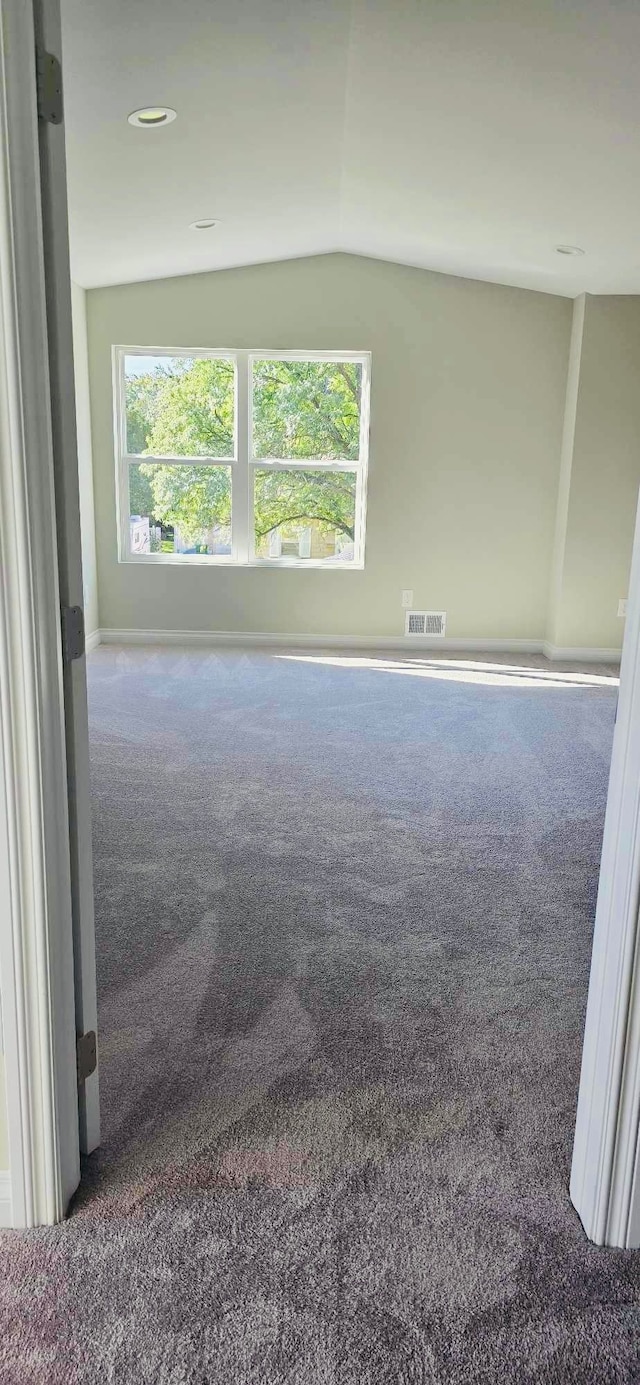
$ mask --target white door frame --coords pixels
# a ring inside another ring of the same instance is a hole
[[[76,1067],[70,856],[54,480],[43,255],[33,13],[26,0],[0,0],[0,557],[3,569],[0,596],[0,755],[4,781],[0,801],[0,980],[3,1002],[3,1035],[10,1161],[11,1224],[17,1227],[56,1222],[63,1216],[79,1180],[79,1145]]]
[[[638,507],[621,669],[620,693],[614,736],[598,895],[571,1180],[571,1197],[588,1237],[598,1244],[627,1248],[640,1247],[640,935],[639,916],[640,894],[640,511]]]
[[[38,121],[49,363],[55,499],[57,515],[57,542],[60,601],[69,607],[84,605],[71,293],[64,122]],[[63,665],[71,871],[76,1030],[80,1034],[97,1031],[97,1006],[88,717],[85,655]],[[79,1087],[80,1150],[87,1155],[100,1143],[99,1079],[97,1067]],[[33,0],[36,48],[62,60],[60,0]]]

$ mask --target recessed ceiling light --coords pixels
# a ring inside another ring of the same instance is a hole
[[[584,249],[575,245],[560,245],[556,247],[556,253],[567,256],[583,256],[585,253]]]
[[[128,117],[128,124],[144,128],[153,128],[170,123],[176,119],[176,111],[171,108],[158,106],[154,107],[142,108],[131,113]]]
[[[214,228],[219,224],[217,220],[213,219],[202,219],[191,222],[188,229],[199,230],[206,230]]]

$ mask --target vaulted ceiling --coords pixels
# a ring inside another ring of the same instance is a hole
[[[107,0],[63,0],[65,103],[73,275],[84,287],[139,280],[339,250],[344,250],[451,273],[558,293],[640,293],[640,5],[637,0]],[[161,104],[177,110],[175,122],[149,131],[130,126],[126,117],[137,108]],[[584,256],[560,256],[555,247],[568,244],[584,248]],[[216,218],[214,230],[191,231],[191,221]]]

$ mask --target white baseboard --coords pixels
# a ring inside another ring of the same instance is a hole
[[[557,646],[545,641],[541,647],[545,657],[552,661],[568,661],[602,663],[619,663],[621,656],[620,648],[599,647]]]
[[[306,634],[215,631],[117,629],[100,629],[98,642],[103,644],[214,645],[218,646],[339,649],[398,650],[408,652],[419,649],[498,653],[542,653],[542,644],[539,640],[473,639],[403,636]]]
[[[92,633],[86,640],[87,652],[101,644],[156,645],[182,645],[293,648],[391,650],[408,652],[422,649],[476,653],[544,654],[549,660],[601,663],[619,662],[621,652],[614,648],[570,647],[555,646],[542,640],[417,637],[370,635],[332,635],[292,633],[272,633],[202,630],[121,629],[103,628]]]
[[[11,1181],[9,1171],[0,1171],[0,1228],[10,1228],[13,1224],[11,1190]]]
[[[95,630],[89,634],[85,634],[85,651],[88,653],[97,647],[101,642],[101,636],[102,632],[99,630]]]

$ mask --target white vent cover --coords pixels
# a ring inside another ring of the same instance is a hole
[[[407,611],[405,619],[405,636],[421,636],[444,637],[446,625],[446,612],[429,612]]]

